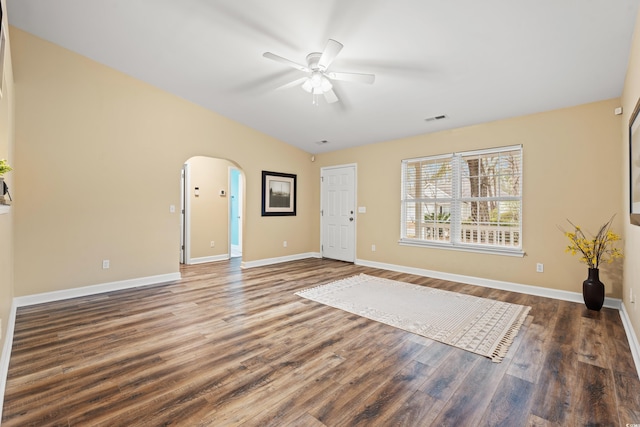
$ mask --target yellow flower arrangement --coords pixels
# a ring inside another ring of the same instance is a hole
[[[574,225],[571,221],[567,220],[574,228],[574,232],[567,232],[562,230],[565,236],[570,240],[570,244],[566,247],[565,251],[574,255],[580,254],[580,261],[586,263],[591,268],[598,268],[601,262],[611,263],[614,259],[622,257],[622,251],[612,246],[614,242],[621,240],[620,236],[610,230],[611,225],[614,217],[612,216],[610,220],[601,226],[597,234],[588,239],[582,230],[579,226]]]
[[[5,173],[11,171],[12,169],[9,165],[5,159],[0,159],[0,177]]]

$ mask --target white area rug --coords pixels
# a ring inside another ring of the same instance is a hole
[[[361,274],[324,285],[297,292],[298,296],[349,312],[490,358],[493,362],[500,362],[505,356],[518,331],[529,312],[530,307],[483,298]]]

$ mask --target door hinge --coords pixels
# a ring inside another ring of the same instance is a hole
[[[321,182],[323,182],[324,178],[325,177],[321,176]]]
[[[323,209],[321,209],[321,216],[323,216]]]

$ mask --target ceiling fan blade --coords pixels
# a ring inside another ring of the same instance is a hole
[[[309,77],[302,77],[279,87],[275,90],[280,90],[287,89],[293,87],[298,86],[302,84],[309,79],[307,78]]]
[[[343,47],[342,44],[332,39],[329,39],[322,54],[318,63],[318,67],[322,70],[328,69],[331,64]]]
[[[264,52],[263,57],[279,62],[301,71],[305,72],[309,72],[311,71],[308,67],[294,62],[280,56],[274,54],[270,52]]]
[[[325,99],[329,104],[334,103],[338,101],[338,98],[334,91],[331,89],[325,92],[324,91],[324,95]]]
[[[325,74],[330,78],[335,80],[355,82],[370,84],[374,83],[375,79],[375,75],[371,74],[355,73],[333,72],[330,72]]]

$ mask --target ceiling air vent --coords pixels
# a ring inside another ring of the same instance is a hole
[[[445,119],[448,117],[445,115],[440,115],[431,117],[425,119],[426,122],[436,121]]]

